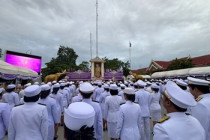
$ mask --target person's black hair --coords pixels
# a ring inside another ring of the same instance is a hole
[[[172,102],[171,102],[178,112],[186,112],[188,110],[183,108],[182,108],[176,105]]]
[[[127,98],[129,101],[134,102],[135,100],[135,94],[132,95],[124,93],[124,94]]]
[[[109,92],[109,88],[104,88],[105,91]]]
[[[200,91],[205,94],[205,93],[209,93],[210,92],[209,87],[210,86],[206,86],[196,85],[191,84],[189,85],[192,89],[196,88]]]
[[[64,123],[65,136],[67,140],[96,140],[94,137],[94,129],[93,125],[92,127],[87,127],[86,125],[81,127],[80,130],[76,131],[70,130],[69,127],[68,129]]]
[[[183,90],[186,90],[188,88],[185,86],[177,85]]]
[[[121,89],[125,89],[125,87],[121,87]]]
[[[41,99],[45,99],[50,93],[50,90],[45,90],[47,91],[41,91],[40,96]]]
[[[157,88],[152,88],[153,91],[155,91],[155,93],[158,93],[159,89]]]
[[[130,84],[130,86],[133,86],[133,84]]]
[[[15,88],[9,88],[11,89],[7,89],[5,90],[9,93],[15,90]]]
[[[28,97],[24,96],[24,102],[35,102],[39,100],[39,96],[41,96],[39,94],[31,97]]]
[[[135,86],[133,87],[137,89],[139,87],[137,85],[133,85]]]
[[[110,89],[110,94],[113,95],[118,95],[118,90],[114,90]]]
[[[64,86],[60,86],[60,89],[64,89],[66,87]]]
[[[59,87],[57,88],[53,88],[52,94],[57,94],[57,93],[59,89]]]
[[[89,99],[93,93],[94,92],[88,93],[84,93],[80,91],[80,92],[84,99]]]
[[[99,88],[101,88],[101,85],[98,85]]]

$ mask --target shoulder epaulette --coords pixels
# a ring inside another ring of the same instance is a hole
[[[18,104],[20,105],[15,105],[14,107],[20,106],[24,104]]]
[[[203,97],[199,97],[195,99],[198,103],[202,98]]]
[[[93,100],[93,102],[100,103],[97,101]]]
[[[122,105],[126,103],[124,103],[119,104]]]
[[[168,116],[166,116],[162,118],[157,122],[160,123],[161,123],[169,119],[171,117]]]
[[[40,105],[46,106],[46,104],[38,103]]]

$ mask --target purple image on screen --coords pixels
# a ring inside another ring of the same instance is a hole
[[[14,55],[10,54],[6,54],[6,62],[12,65],[16,65],[15,66],[27,68],[39,73],[41,68],[41,59],[34,58],[21,56]]]

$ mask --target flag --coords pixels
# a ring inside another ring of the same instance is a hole
[[[129,45],[131,48],[131,42],[129,40]]]

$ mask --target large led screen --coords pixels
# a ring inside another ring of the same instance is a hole
[[[8,51],[6,52],[5,61],[8,63],[12,65],[14,65],[20,67],[24,67],[32,70],[38,73],[40,73],[41,69],[41,58],[40,56],[36,56],[32,55],[19,53],[10,51]]]

